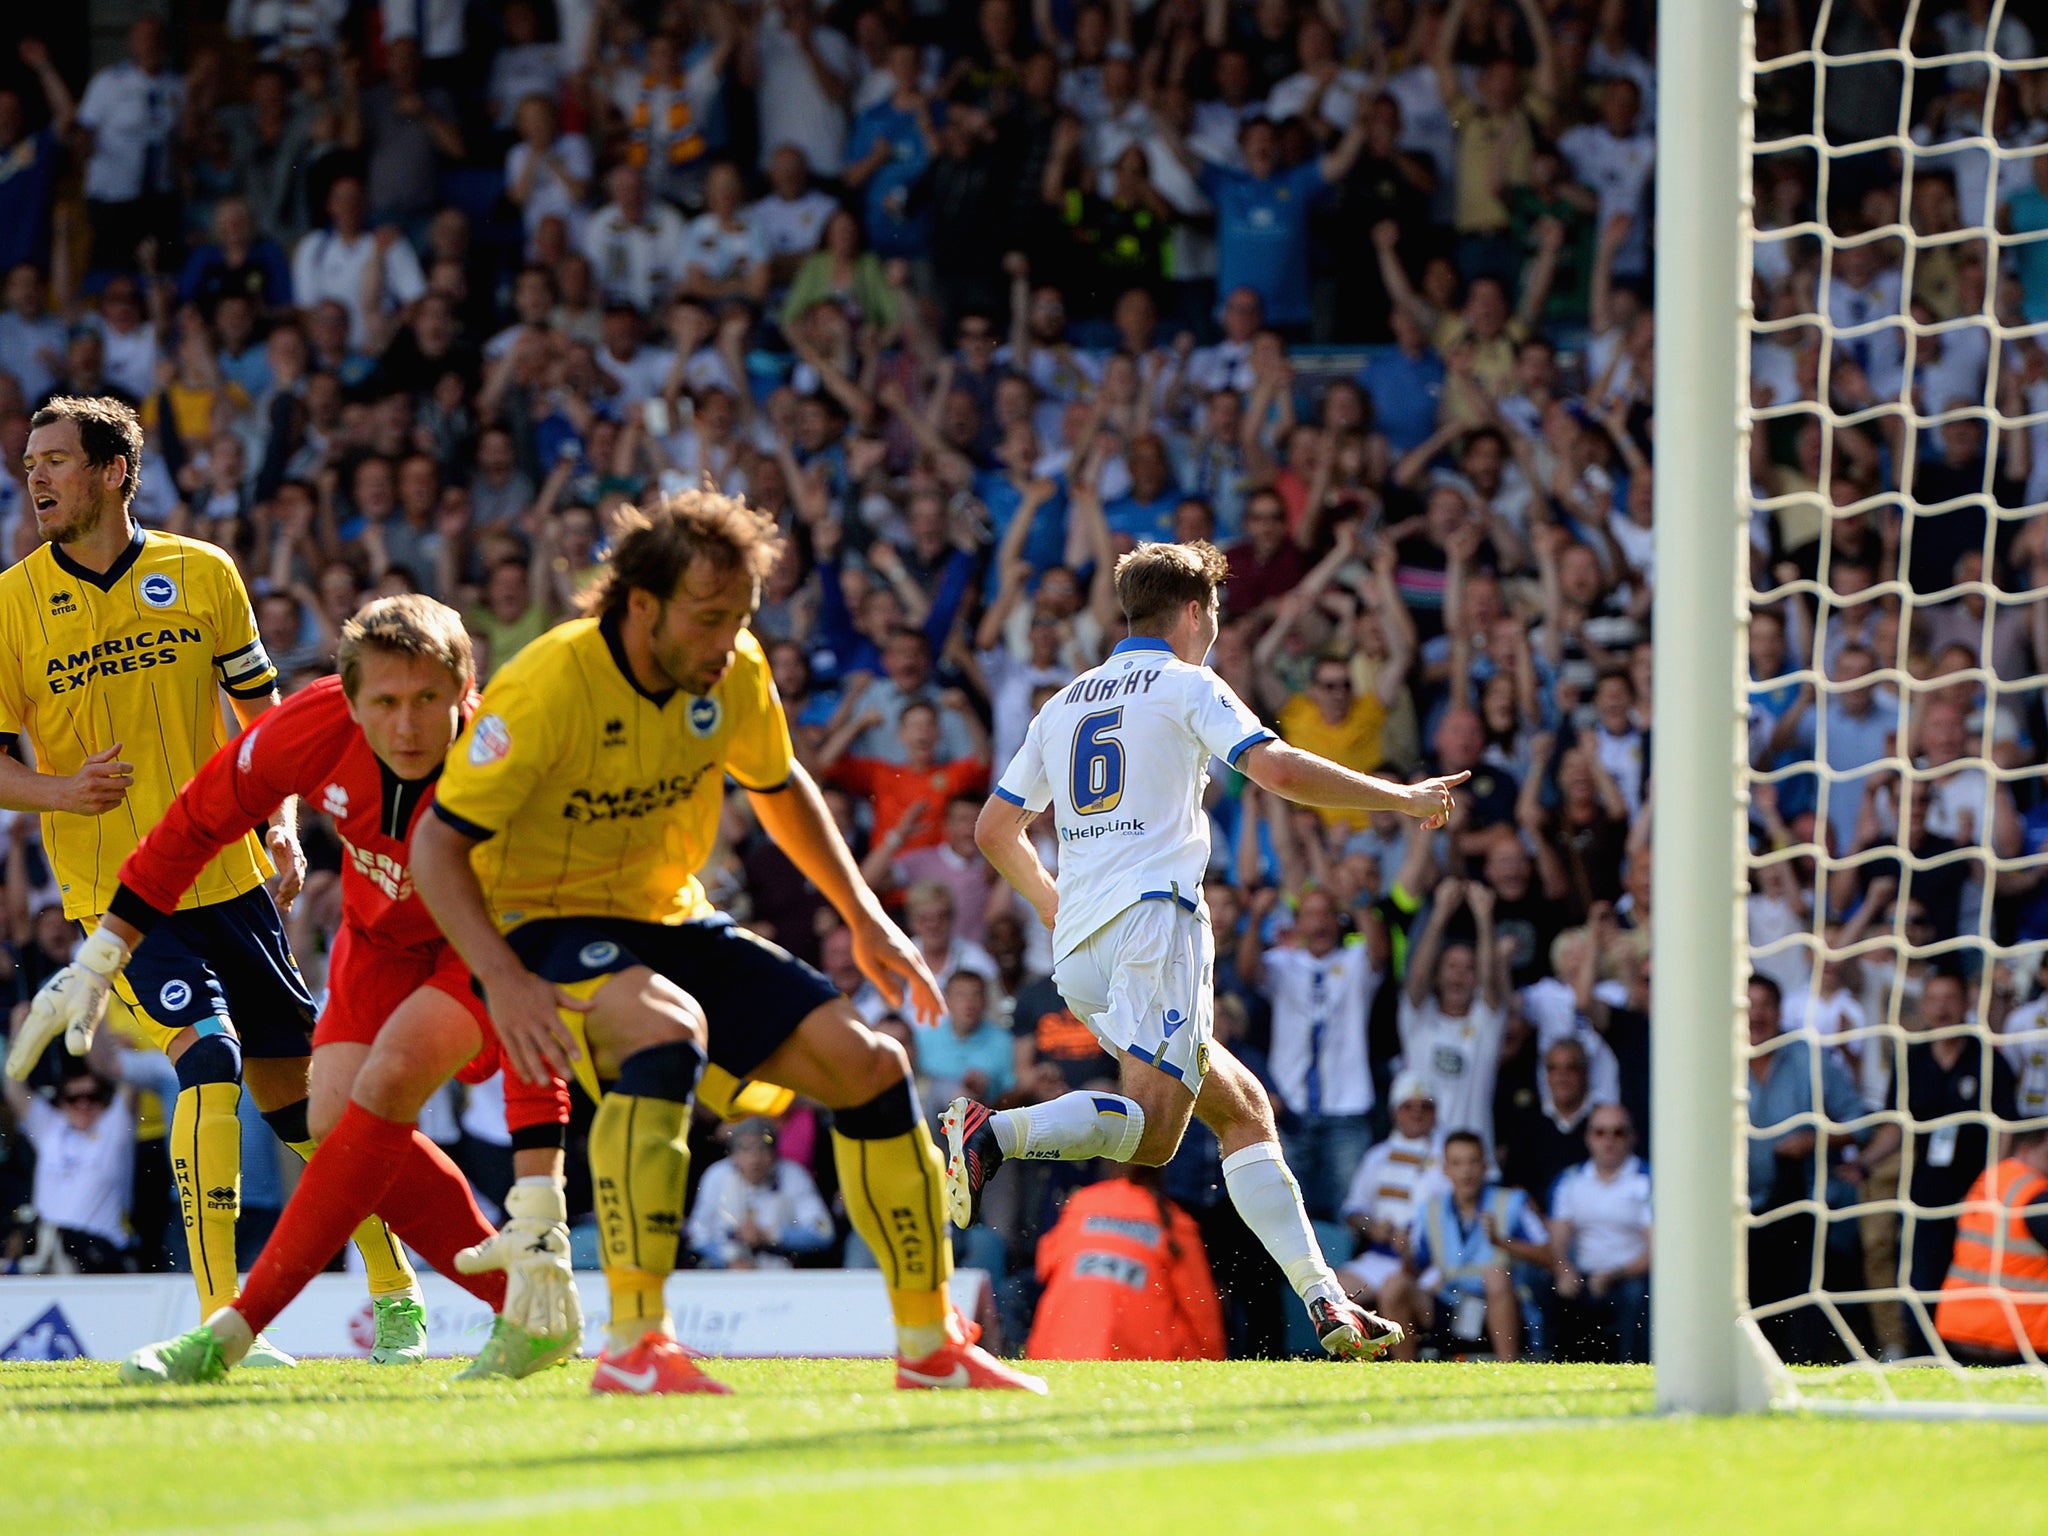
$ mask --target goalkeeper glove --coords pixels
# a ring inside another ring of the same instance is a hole
[[[8,1077],[25,1080],[50,1043],[61,1033],[72,1056],[85,1056],[107,1011],[112,983],[127,965],[131,952],[128,945],[101,926],[83,943],[75,959],[42,986],[11,1040],[5,1065]]]
[[[493,1238],[456,1254],[457,1268],[469,1275],[500,1268],[507,1274],[507,1294],[502,1316],[530,1334],[551,1339],[582,1334],[583,1316],[570,1259],[564,1184],[550,1176],[532,1176],[518,1180],[506,1196],[506,1222]]]

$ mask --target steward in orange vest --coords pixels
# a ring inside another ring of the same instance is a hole
[[[1936,1332],[1966,1360],[2008,1364],[2021,1358],[2023,1337],[2037,1356],[2048,1357],[2048,1129],[2015,1135],[2011,1156],[1987,1169],[1969,1189],[1960,1217],[1952,1263],[1942,1289],[1935,1317]]]
[[[1056,1226],[1039,1241],[1036,1270],[1044,1288],[1026,1350],[1029,1358],[1068,1360],[1150,1359],[1155,1360],[1224,1359],[1225,1353],[1221,1306],[1196,1222],[1158,1189],[1159,1169],[1130,1165],[1119,1176],[1075,1192],[1067,1202]]]

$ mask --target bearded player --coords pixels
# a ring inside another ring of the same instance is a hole
[[[1120,559],[1114,577],[1131,632],[1101,665],[1072,682],[1041,709],[979,819],[976,842],[1053,931],[1056,985],[1120,1067],[1120,1093],[1073,1092],[1041,1104],[998,1112],[962,1097],[943,1116],[950,1212],[962,1228],[974,1221],[986,1180],[1004,1160],[1111,1160],[1159,1167],[1173,1157],[1193,1113],[1216,1133],[1231,1201],[1305,1302],[1324,1348],[1338,1357],[1376,1356],[1401,1337],[1400,1330],[1356,1305],[1325,1262],[1280,1146],[1269,1100],[1255,1076],[1212,1037],[1214,946],[1202,890],[1211,842],[1202,798],[1209,760],[1220,758],[1272,792],[1297,803],[1358,812],[1392,810],[1420,819],[1425,831],[1445,824],[1460,774],[1407,786],[1365,776],[1280,742],[1204,662],[1218,633],[1217,588],[1227,568],[1213,545],[1151,544]],[[1060,840],[1058,882],[1042,866],[1027,830],[1050,805]]]
[[[98,919],[108,910],[122,862],[204,763],[227,742],[220,693],[246,729],[277,703],[276,672],[262,645],[240,573],[218,546],[138,527],[130,515],[144,439],[135,413],[110,399],[54,398],[34,414],[24,456],[26,486],[43,546],[0,576],[0,807],[41,813],[41,831],[69,920]],[[236,1298],[235,1228],[240,1206],[240,1098],[244,1083],[278,1137],[303,1157],[312,1153],[307,1114],[309,1040],[315,1012],[265,881],[277,866],[280,898],[288,909],[304,877],[291,800],[274,808],[264,842],[246,830],[202,865],[167,917],[132,948],[103,926],[80,949],[76,964],[112,985],[147,1041],[168,1054],[180,1079],[171,1130],[173,1170],[202,1318]],[[416,1276],[381,1222],[370,1220],[353,1234],[369,1271],[379,1362],[417,1360],[425,1352]],[[47,1010],[16,1029],[5,1063],[9,1076],[25,1079],[63,1025]],[[244,1364],[293,1364],[259,1338]],[[33,769],[17,755],[24,738],[33,751]]]
[[[582,1328],[571,1269],[559,1164],[568,1108],[566,1086],[506,1084],[518,1181],[507,1196],[508,1227],[494,1238],[458,1168],[414,1126],[422,1106],[457,1071],[473,1082],[496,1068],[498,1051],[468,973],[412,891],[406,840],[431,798],[449,747],[475,706],[472,648],[457,614],[429,598],[408,594],[375,601],[342,628],[336,676],[302,690],[212,759],[126,861],[101,929],[131,948],[162,923],[203,864],[294,794],[313,800],[333,817],[344,851],[341,923],[330,968],[329,1000],[313,1035],[311,1126],[320,1143],[237,1301],[179,1338],[134,1352],[120,1368],[129,1383],[212,1381],[244,1358],[254,1338],[328,1261],[353,1229],[374,1211],[431,1263],[500,1313],[490,1345],[465,1375],[523,1375],[580,1350]],[[107,1004],[107,981],[77,965],[49,981],[32,1006],[88,1033]]]
[[[786,720],[761,648],[746,628],[781,545],[772,522],[733,497],[693,490],[627,516],[588,616],[558,627],[525,647],[489,681],[479,714],[449,757],[434,806],[413,837],[413,871],[421,896],[482,985],[501,1045],[515,1070],[532,1080],[572,1071],[599,1102],[588,1152],[611,1315],[592,1390],[627,1393],[723,1391],[675,1340],[662,1289],[676,1259],[692,1090],[723,1115],[771,1107],[794,1090],[832,1109],[834,1154],[851,1221],[879,1258],[897,1327],[899,1387],[1045,1388],[982,1352],[950,1306],[940,1158],[919,1111],[904,1050],[867,1026],[824,975],[713,911],[694,875],[712,853],[728,774],[742,787],[760,824],[849,925],[858,966],[885,996],[932,1020],[941,1007],[929,972],[862,879],[813,781],[794,760]]]

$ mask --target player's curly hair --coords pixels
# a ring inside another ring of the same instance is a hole
[[[476,670],[472,643],[459,615],[446,605],[418,593],[404,593],[370,602],[342,626],[336,660],[345,696],[353,703],[360,685],[363,656],[367,651],[436,661],[450,672],[465,695],[474,684]]]
[[[93,468],[105,468],[118,456],[125,459],[126,472],[119,491],[124,510],[132,501],[138,482],[144,443],[143,427],[135,411],[118,400],[102,397],[59,397],[52,398],[30,417],[30,431],[68,421],[76,423],[85,460]]]
[[[722,575],[745,567],[757,582],[767,579],[782,554],[782,538],[773,519],[738,498],[707,487],[670,494],[647,506],[622,508],[617,515],[617,531],[606,573],[582,598],[583,611],[594,615],[624,610],[631,590],[644,590],[665,603],[673,597],[687,569],[701,559]]]
[[[1228,575],[1228,565],[1221,551],[1205,540],[1192,543],[1156,543],[1144,545],[1121,557],[1114,569],[1118,598],[1134,633],[1152,633],[1167,627],[1188,602],[1206,603]]]

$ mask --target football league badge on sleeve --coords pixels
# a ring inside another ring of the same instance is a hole
[[[501,717],[491,714],[478,717],[473,726],[468,758],[473,766],[484,767],[501,761],[508,755],[511,743],[509,730]]]

